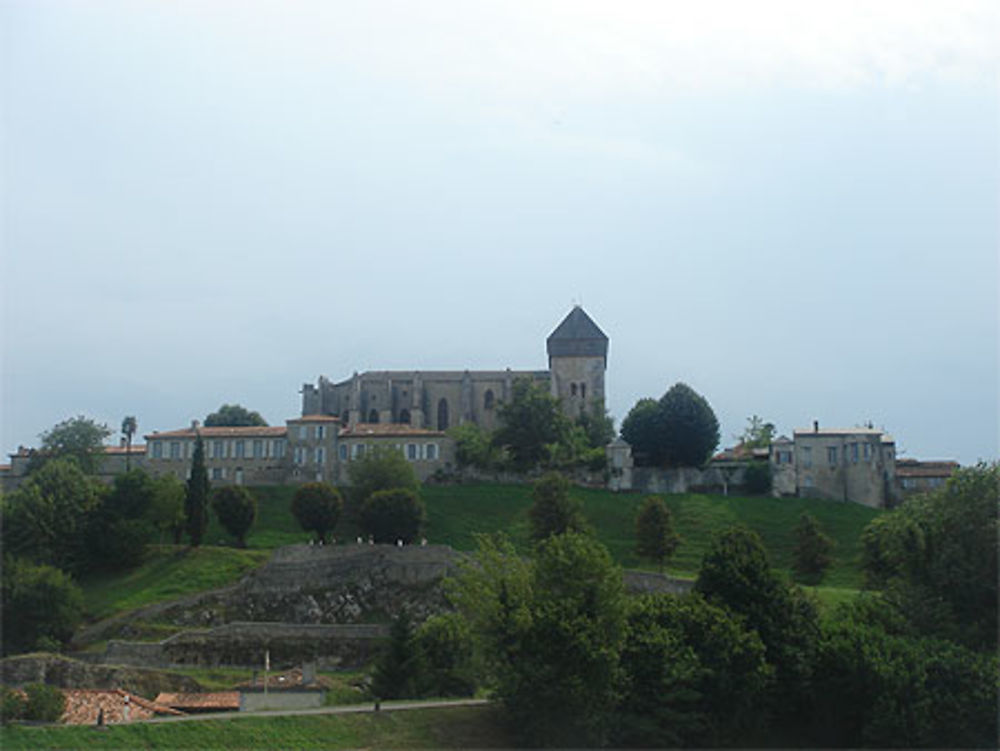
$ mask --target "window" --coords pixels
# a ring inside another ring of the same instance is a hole
[[[827,447],[828,459],[829,465],[833,466],[837,465],[838,461],[838,447]]]
[[[369,417],[368,422],[371,423],[379,423],[379,417],[378,413],[376,409],[372,408],[369,413]]]
[[[170,442],[170,458],[175,460],[180,458],[180,442]]]
[[[812,488],[813,486],[813,479],[811,475],[807,475],[804,479],[804,486],[807,488]]]
[[[484,410],[492,410],[495,405],[495,397],[494,393],[490,388],[485,392],[484,399]]]
[[[802,463],[802,467],[808,468],[812,466],[812,454],[811,447],[804,447],[801,449]]]
[[[213,467],[211,471],[211,480],[221,480],[223,477],[223,470],[218,467]]]
[[[411,416],[409,410],[404,408],[400,411],[399,416],[399,423],[405,424],[409,424],[411,421]]]
[[[253,458],[258,459],[263,458],[264,454],[264,446],[263,441],[259,439],[255,439],[253,442]]]
[[[275,439],[272,445],[272,456],[277,459],[284,458],[285,454],[285,448],[286,444],[284,440],[280,439]]]
[[[436,444],[427,444],[425,448],[426,456],[426,460],[436,460],[438,456],[438,448]]]
[[[235,458],[245,458],[245,440],[236,440],[235,443]]]
[[[586,384],[581,382],[580,387],[580,393],[581,399],[586,399]]]
[[[863,443],[863,457],[865,462],[870,461],[871,455],[871,445],[868,443]]]
[[[356,458],[355,459],[363,457],[365,452],[365,446],[362,444],[355,444],[352,448],[352,458]]]
[[[575,382],[571,384],[571,396],[576,398],[577,394],[577,385]]]
[[[244,480],[244,473],[242,467],[235,468],[234,479],[236,485],[242,485]]]
[[[341,461],[348,461],[348,448],[346,444],[341,444],[338,449],[339,457]]]
[[[315,450],[315,463],[321,466],[324,464],[325,452],[323,447],[317,447]]]
[[[298,428],[298,438],[301,440],[306,440],[308,437],[308,428],[304,425],[299,425]]]
[[[449,426],[449,409],[447,400],[444,398],[440,398],[437,409],[437,430],[442,431],[446,430]]]
[[[305,452],[304,448],[300,446],[296,446],[294,450],[293,460],[295,465],[300,465],[305,463]]]
[[[325,438],[325,426],[321,425],[316,427],[316,435],[317,439],[322,440]]]
[[[216,459],[220,459],[224,457],[224,442],[216,440],[218,441],[213,441],[212,450],[212,456]]]
[[[153,458],[162,458],[163,451],[163,447],[162,442],[156,441],[158,442],[153,442],[152,453]]]
[[[341,417],[341,421],[344,426],[349,424],[349,410],[343,410]]]
[[[851,444],[851,459],[853,463],[857,463],[859,460],[859,446],[856,442]]]
[[[416,444],[411,443],[406,445],[406,455],[408,460],[413,461],[417,459],[417,448],[418,448]]]

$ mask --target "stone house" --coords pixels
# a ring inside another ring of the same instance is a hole
[[[896,466],[896,476],[899,495],[905,497],[934,490],[942,486],[960,466],[958,462],[950,460],[925,461],[909,459],[897,459]]]

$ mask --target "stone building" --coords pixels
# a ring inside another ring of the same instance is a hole
[[[520,378],[530,379],[548,388],[553,396],[559,398],[567,415],[575,417],[588,408],[604,411],[608,338],[580,306],[575,306],[547,339],[548,370],[367,371],[335,383],[321,376],[316,385],[306,383],[302,389],[302,414],[337,416],[344,426],[388,423],[441,431],[470,421],[490,431],[497,427],[497,409],[500,403],[509,399],[514,381]]]

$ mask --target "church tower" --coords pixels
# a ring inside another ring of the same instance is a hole
[[[603,416],[605,405],[605,375],[609,339],[578,304],[572,310],[550,335],[546,342],[549,362],[551,394],[560,400],[568,417],[575,418],[584,412],[596,408]]]

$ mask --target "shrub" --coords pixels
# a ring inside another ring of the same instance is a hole
[[[819,583],[832,561],[831,552],[835,545],[835,541],[820,530],[819,524],[816,519],[807,513],[803,513],[796,528],[796,543],[793,554],[793,568],[799,581],[814,585]]]
[[[3,649],[5,654],[34,650],[44,638],[48,645],[66,643],[82,618],[83,602],[82,592],[69,576],[57,569],[46,565],[38,566],[8,557],[4,562],[2,573],[2,615]]]
[[[3,687],[0,691],[0,721],[5,725],[24,718],[26,707],[26,697],[22,692],[8,687]]]
[[[561,473],[549,472],[535,483],[533,491],[534,502],[529,511],[532,539],[538,542],[552,536],[574,531],[583,531],[585,526],[580,502],[569,496],[570,483]]]
[[[351,483],[351,497],[363,504],[374,492],[399,488],[410,489],[417,492],[419,484],[412,465],[400,451],[378,448],[375,450],[366,452],[364,456],[350,462],[348,472]]]
[[[315,534],[317,541],[325,541],[329,532],[335,528],[343,505],[341,497],[337,489],[326,483],[315,482],[304,484],[296,490],[291,503],[291,511],[303,529]]]
[[[256,514],[256,502],[252,494],[245,488],[241,486],[223,486],[214,491],[212,499],[212,508],[222,525],[232,536],[236,538],[238,547],[246,548],[246,536],[253,524]]]
[[[409,545],[416,539],[425,520],[425,508],[417,493],[411,489],[396,488],[374,492],[363,504],[361,515],[362,527],[365,533],[373,536],[376,542],[390,543],[400,540]]]
[[[772,488],[772,475],[770,463],[763,461],[754,461],[747,466],[744,477],[744,481],[747,492],[751,494],[762,495],[769,493]]]
[[[673,530],[672,514],[661,499],[657,497],[649,497],[645,501],[636,521],[636,530],[637,552],[640,556],[654,561],[662,571],[665,562],[675,551],[680,541],[680,537]]]
[[[24,687],[27,698],[25,713],[25,719],[33,721],[55,723],[60,719],[65,709],[65,696],[61,690],[55,687],[39,683],[35,683]]]

